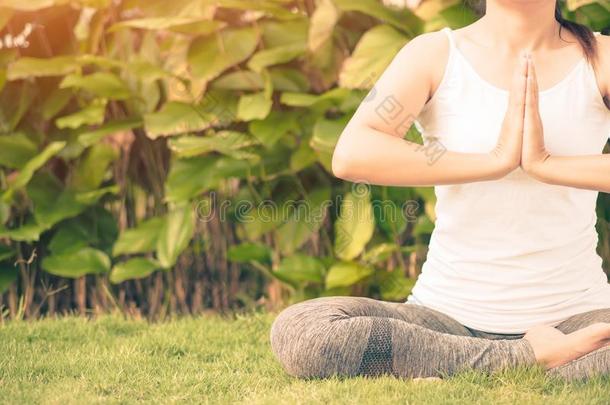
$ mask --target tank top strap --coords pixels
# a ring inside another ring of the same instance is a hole
[[[453,30],[449,27],[445,27],[440,30],[444,32],[447,37],[449,44],[448,56],[444,76],[444,81],[448,81],[447,86],[454,87],[458,84],[456,82],[463,79],[457,76],[461,75],[459,68],[454,65],[459,64],[460,60],[460,52],[457,48],[455,37]]]
[[[447,35],[451,51],[456,47],[455,41],[452,29],[449,27],[445,27],[440,31],[442,31]]]

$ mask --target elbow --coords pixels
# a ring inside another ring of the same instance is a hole
[[[358,129],[352,124],[348,124],[339,138],[332,154],[331,165],[332,174],[336,177],[348,181],[354,181],[360,176],[367,162],[365,156],[362,156],[363,144],[362,139],[365,134],[355,133]]]
[[[335,148],[332,156],[331,165],[332,174],[336,177],[341,179],[346,180],[349,175],[349,170],[348,161],[343,151],[339,148]]]
[[[349,152],[344,142],[343,144],[339,145],[334,149],[331,162],[331,169],[334,176],[343,180],[352,181],[355,175],[354,171],[355,167],[354,161],[355,157],[354,154]]]

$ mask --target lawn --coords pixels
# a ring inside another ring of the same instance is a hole
[[[314,380],[299,380],[285,374],[270,351],[268,332],[274,315],[265,312],[229,317],[211,316],[181,319],[155,324],[109,316],[92,321],[77,317],[31,322],[12,322],[0,327],[0,403],[127,403],[144,402],[167,403],[246,403],[250,404],[303,403],[354,403],[395,404],[399,403],[426,404],[446,403],[547,404],[610,404],[610,379],[599,379],[586,383],[570,384],[549,380],[538,370],[514,370],[491,377],[468,372],[440,382],[415,382],[391,377]]]

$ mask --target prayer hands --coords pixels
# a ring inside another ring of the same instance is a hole
[[[543,129],[539,111],[539,102],[538,97],[539,93],[534,64],[529,53],[523,52],[520,58],[520,62],[513,76],[509,97],[508,106],[502,125],[501,133],[496,146],[492,153],[499,159],[506,172],[510,172],[520,166],[527,172],[535,171],[536,167],[546,159],[549,155],[544,146]]]

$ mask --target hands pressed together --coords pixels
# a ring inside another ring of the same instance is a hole
[[[511,171],[520,166],[525,171],[534,175],[538,166],[546,160],[550,155],[545,148],[542,123],[539,112],[539,93],[534,64],[529,53],[522,52],[519,64],[513,76],[510,92],[507,111],[502,126],[501,134],[493,153],[499,158],[506,170]]]

